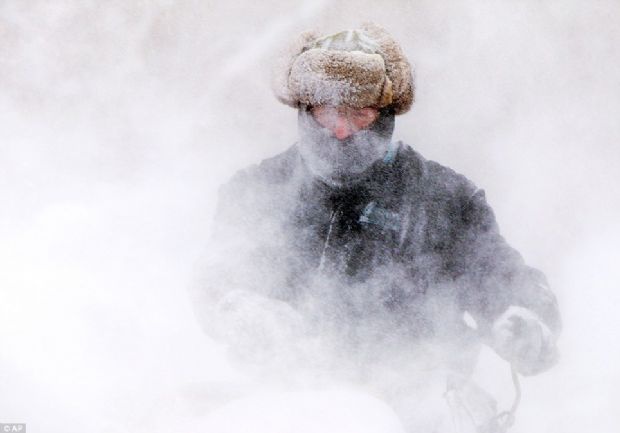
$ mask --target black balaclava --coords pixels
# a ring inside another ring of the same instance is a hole
[[[342,140],[335,137],[332,132],[318,123],[312,115],[308,106],[303,106],[299,108],[298,122],[299,134],[300,138],[298,146],[301,157],[306,166],[312,174],[330,186],[335,187],[344,187],[352,185],[363,179],[369,168],[377,161],[382,159],[388,150],[394,127],[394,113],[389,107],[381,110],[378,118],[369,128],[361,130]]]

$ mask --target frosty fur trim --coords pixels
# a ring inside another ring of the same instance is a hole
[[[309,105],[346,105],[357,108],[371,107],[382,108],[393,102],[392,84],[385,74],[385,64],[383,58],[378,54],[369,54],[358,51],[330,51],[318,48],[314,48],[301,53],[292,65],[288,84],[291,91],[298,103]]]
[[[371,23],[365,23],[357,30],[321,37],[315,32],[306,32],[301,35],[275,69],[273,87],[277,98],[282,102],[291,106],[328,104],[333,105],[346,105],[357,108],[370,107],[380,108],[391,106],[396,114],[401,114],[409,110],[414,98],[413,78],[410,66],[396,41],[383,29]],[[341,39],[343,34],[355,36],[363,47],[352,49],[346,46],[348,41]]]

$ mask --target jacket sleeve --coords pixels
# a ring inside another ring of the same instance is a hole
[[[534,311],[557,337],[561,328],[561,321],[555,296],[551,291],[543,274],[539,271],[526,265],[518,252],[507,244],[500,234],[493,211],[487,203],[483,190],[475,190],[464,202],[461,208],[460,230],[458,230],[453,250],[454,263],[460,290],[459,296],[462,307],[488,326],[510,306],[520,306]]]
[[[273,291],[284,284],[282,274],[278,270],[276,249],[279,238],[273,231],[277,230],[261,209],[260,196],[253,187],[254,178],[242,173],[220,189],[218,203],[211,231],[211,236],[204,255],[196,266],[194,278],[189,288],[195,313],[204,331],[213,338],[228,345],[237,356],[251,358],[260,357],[260,352],[274,347],[297,331],[300,325],[299,315],[290,305],[272,297]]]
[[[259,200],[252,193],[250,186],[253,178],[241,171],[231,181],[220,188],[209,240],[203,255],[196,268],[193,290],[198,291],[195,295],[212,304],[219,301],[230,292],[236,290],[252,291],[257,293],[266,292],[271,284],[275,284],[272,261],[273,255],[266,240],[268,236],[265,222],[258,205]]]

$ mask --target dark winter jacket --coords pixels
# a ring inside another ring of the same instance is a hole
[[[534,311],[554,331],[559,331],[560,321],[555,299],[540,272],[525,265],[520,255],[501,238],[492,210],[486,202],[484,193],[463,176],[434,162],[426,160],[406,145],[400,143],[383,160],[376,162],[363,180],[349,187],[336,189],[314,179],[304,166],[295,146],[257,166],[239,172],[221,191],[212,240],[213,258],[205,285],[212,300],[222,296],[232,287],[252,291],[271,299],[277,299],[302,311],[321,328],[345,328],[352,342],[372,335],[379,339],[388,336],[409,341],[424,339],[461,340],[472,332],[463,319],[466,312],[477,321],[478,333],[484,335],[493,321],[511,305],[524,306]]]

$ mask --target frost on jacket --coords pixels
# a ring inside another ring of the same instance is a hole
[[[561,325],[555,297],[549,289],[542,273],[525,265],[521,256],[502,239],[492,211],[483,193],[462,175],[424,158],[402,143],[393,159],[376,162],[363,181],[341,188],[332,188],[314,179],[303,165],[296,147],[239,173],[221,189],[209,252],[194,290],[197,310],[208,333],[230,343],[233,348],[249,357],[268,357],[298,337],[318,337],[343,350],[354,350],[361,356],[376,357],[378,352],[386,355],[431,341],[459,355],[445,361],[464,371],[470,370],[478,342],[485,338],[493,321],[510,305],[523,306],[535,312],[553,332],[558,333]],[[475,331],[462,320],[467,312],[479,325]]]

